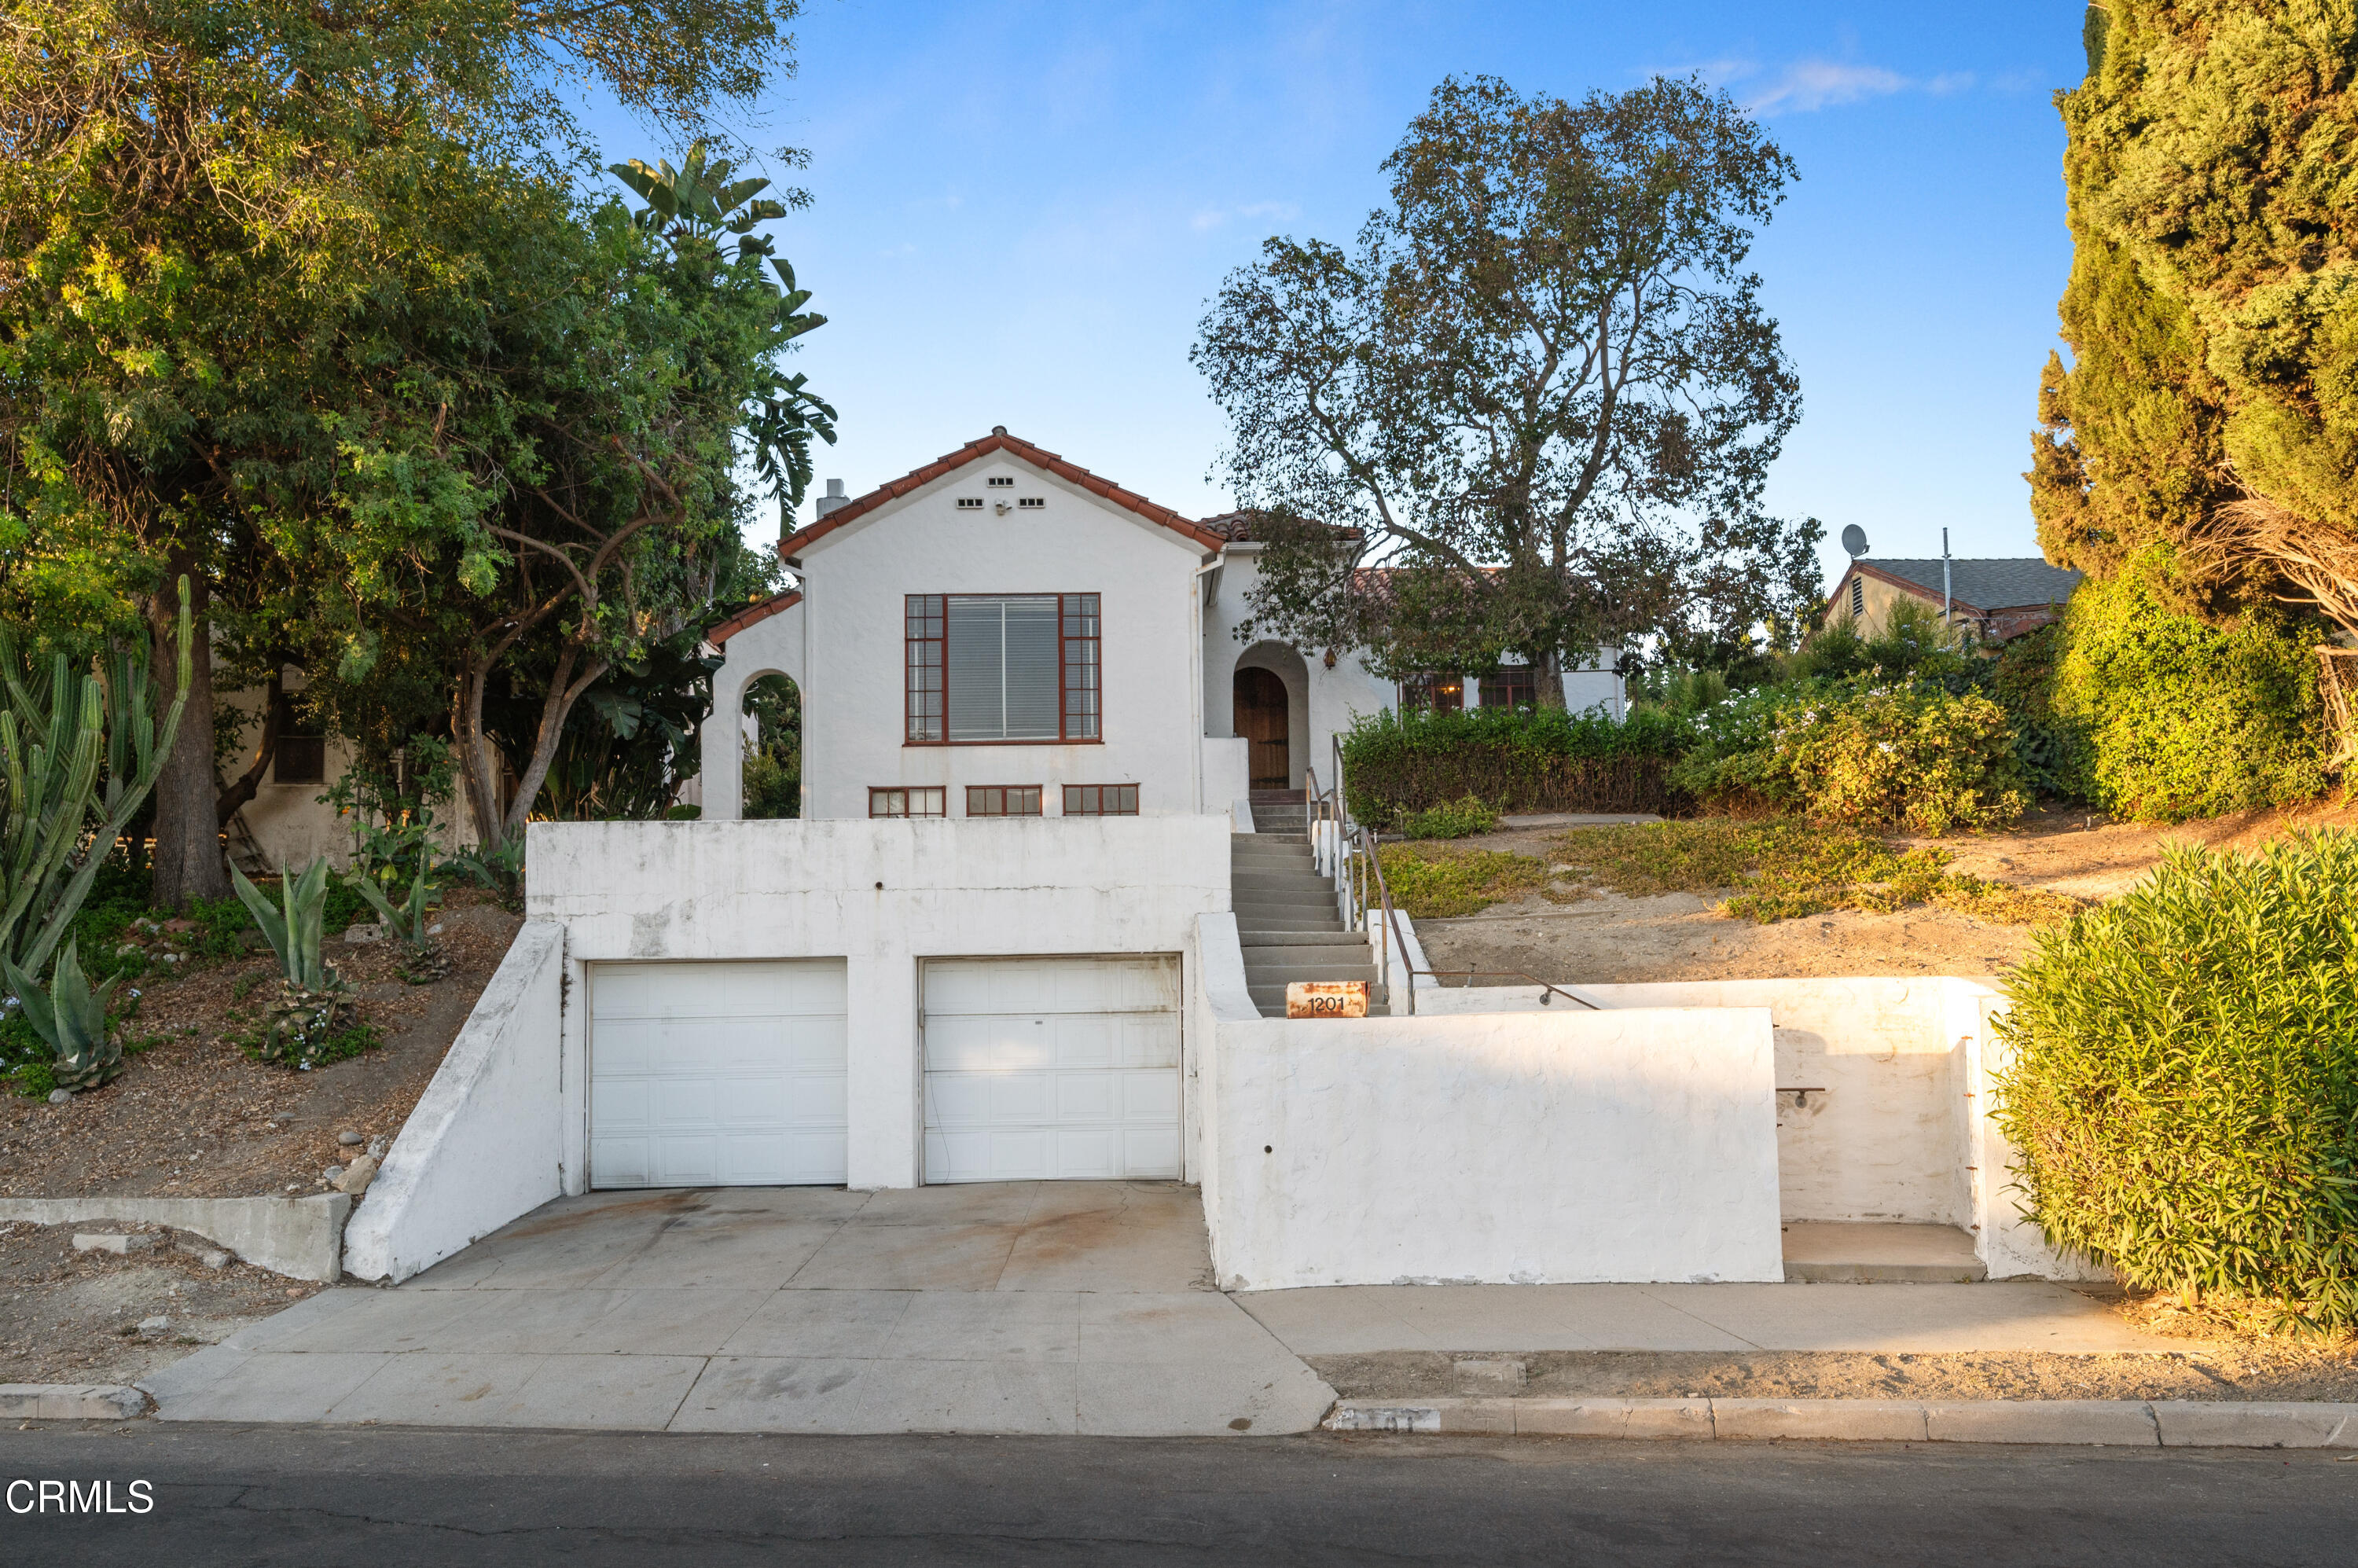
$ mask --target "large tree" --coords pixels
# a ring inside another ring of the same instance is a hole
[[[2266,597],[2310,606],[2358,630],[2358,12],[2345,0],[2108,0],[2086,12],[2087,77],[2056,99],[2069,135],[2063,168],[2075,258],[2059,314],[2072,360],[2051,355],[2042,383],[2031,481],[2042,546],[2050,559],[2105,577],[2144,558],[2184,607],[2217,611]]]
[[[430,452],[438,417],[398,358],[407,321],[465,316],[447,300],[479,287],[483,254],[442,203],[502,202],[541,213],[579,167],[580,136],[560,91],[568,77],[603,81],[632,109],[684,135],[791,66],[791,41],[781,30],[798,0],[11,0],[0,20],[0,467],[6,480],[0,531],[10,570],[54,589],[76,561],[166,635],[177,577],[190,577],[200,626],[185,721],[156,794],[156,898],[166,904],[228,892],[216,836],[224,803],[212,756],[212,611],[217,605],[306,631],[319,563],[279,546],[312,543],[343,514],[355,451]],[[293,638],[251,624],[235,642],[265,662]]]
[[[1542,700],[1560,703],[1562,655],[1650,633],[1705,656],[1747,643],[1762,622],[1790,633],[1816,597],[1815,524],[1768,517],[1759,504],[1766,471],[1800,413],[1798,384],[1745,258],[1794,171],[1790,161],[1730,100],[1691,81],[1668,79],[1572,103],[1480,78],[1444,81],[1389,158],[1390,204],[1369,215],[1352,251],[1318,240],[1269,239],[1258,264],[1230,275],[1203,322],[1194,357],[1234,427],[1227,478],[1268,541],[1253,629],[1309,646],[1363,643],[1387,669],[1481,668],[1514,653],[1537,666]]]

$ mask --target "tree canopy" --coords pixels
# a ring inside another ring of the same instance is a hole
[[[764,450],[791,455],[813,406],[768,362],[801,317],[755,254],[711,265],[574,187],[586,152],[567,93],[594,81],[661,130],[687,141],[793,65],[784,0],[9,0],[0,34],[0,593],[45,632],[90,643],[145,615],[163,640],[174,608],[163,585],[188,573],[200,625],[187,721],[156,795],[158,901],[226,892],[213,835],[233,797],[214,779],[211,664],[216,651],[256,686],[288,660],[308,665],[324,705],[338,672],[414,703],[436,678],[451,715],[450,598],[425,614],[417,585],[516,609],[543,603],[559,557],[530,506],[698,552],[655,523],[657,514],[694,535],[743,504],[724,479],[648,510],[638,498],[687,479],[649,454],[724,468],[739,426],[765,419]],[[569,622],[574,645],[628,654],[684,585],[712,583],[711,560],[609,560],[633,585]],[[557,680],[559,726],[588,664],[556,648],[504,674]],[[806,470],[774,456],[769,477],[786,492]],[[535,732],[513,769],[525,774],[540,748]]]
[[[2051,356],[2042,380],[2031,482],[2042,547],[2050,560],[2109,578],[2142,557],[2157,560],[2180,605],[2223,614],[2239,602],[2271,597],[2311,606],[2358,630],[2358,12],[2345,0],[2108,0],[2086,13],[2087,77],[2056,99],[2069,135],[2064,171],[2075,259],[2059,314],[2072,359]]]
[[[1560,655],[1652,633],[1690,649],[1743,644],[1763,621],[1790,633],[1816,598],[1815,524],[1768,517],[1759,504],[1767,469],[1800,414],[1798,380],[1744,262],[1794,172],[1790,161],[1725,96],[1678,79],[1570,103],[1479,77],[1444,81],[1389,158],[1390,205],[1369,214],[1352,251],[1322,240],[1269,239],[1259,262],[1228,276],[1202,323],[1194,358],[1233,425],[1226,476],[1267,543],[1252,630],[1311,646],[1365,643],[1389,670],[1488,667],[1511,652],[1538,666],[1543,699],[1560,700]]]

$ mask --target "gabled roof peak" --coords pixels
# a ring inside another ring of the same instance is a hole
[[[1001,451],[1077,486],[1209,550],[1217,552],[1227,542],[1220,535],[1027,441],[1009,434],[1004,426],[993,426],[991,433],[851,501],[779,542],[780,554],[788,557],[887,503],[908,494],[964,466]]]

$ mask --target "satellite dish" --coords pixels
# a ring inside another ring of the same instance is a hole
[[[1849,555],[1855,558],[1868,553],[1868,541],[1863,529],[1855,524],[1844,526],[1840,537],[1842,545]]]

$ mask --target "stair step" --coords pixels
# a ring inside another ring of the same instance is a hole
[[[1262,935],[1340,933],[1345,929],[1339,919],[1331,909],[1322,913],[1304,909],[1300,911],[1239,911],[1236,913],[1242,944],[1250,945]]]
[[[1354,981],[1375,982],[1379,978],[1371,962],[1352,966],[1320,964],[1257,966],[1248,962],[1246,970],[1249,987],[1273,986],[1281,987],[1293,982],[1338,982]]]
[[[1336,933],[1305,933],[1264,931],[1251,934],[1239,934],[1243,946],[1336,946],[1346,940],[1365,948],[1367,939],[1359,933],[1346,931]]]

